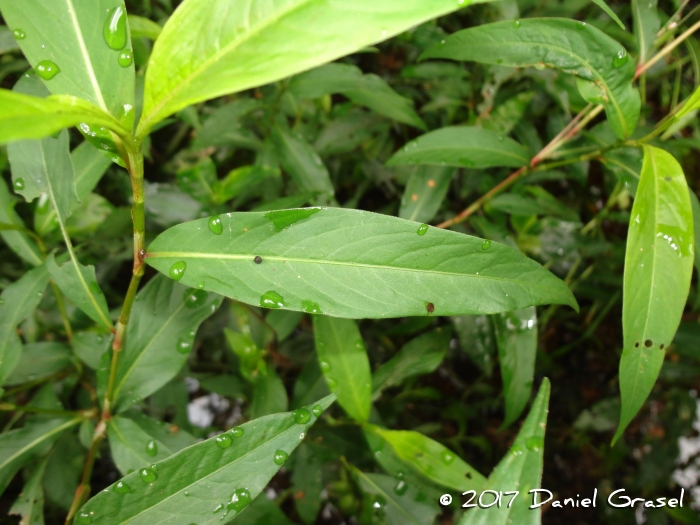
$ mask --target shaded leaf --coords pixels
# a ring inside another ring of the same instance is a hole
[[[274,413],[282,412],[288,410],[288,399],[286,390],[284,385],[272,366],[268,366],[266,373],[258,375],[254,384],[253,397],[250,410],[250,415],[251,419],[256,419],[263,416]]]
[[[417,222],[428,223],[434,218],[446,195],[455,170],[451,168],[428,166],[421,166],[416,168],[411,175],[404,191],[399,212],[399,217]]]
[[[112,458],[116,466],[123,475],[133,472],[169,457],[172,453],[164,444],[155,439],[129,418],[119,416],[115,416],[108,422],[108,435]]]
[[[453,323],[459,339],[461,347],[479,368],[490,377],[493,369],[496,351],[495,333],[489,316],[460,316],[452,318]]]
[[[639,54],[639,63],[642,64],[648,60],[648,54],[653,44],[661,25],[657,7],[658,0],[631,0],[631,6],[634,24],[634,32]]]
[[[162,31],[162,27],[157,23],[147,18],[130,14],[128,17],[128,23],[132,39],[143,38],[147,38],[153,41],[156,40]]]
[[[99,367],[99,363],[102,355],[110,349],[113,339],[111,335],[93,332],[79,332],[73,334],[72,344],[74,352],[86,365],[95,370]]]
[[[620,28],[624,30],[626,29],[624,23],[620,19],[616,13],[608,6],[604,0],[590,0],[594,3],[600,7],[604,11],[617,23]]]
[[[334,191],[328,170],[319,156],[309,144],[285,131],[277,125],[273,131],[272,137],[276,148],[280,164],[290,175],[300,190],[332,195]]]
[[[195,150],[226,145],[250,149],[257,149],[262,147],[262,142],[252,131],[243,126],[241,119],[251,112],[262,107],[261,101],[250,98],[241,98],[218,108],[207,118],[201,129],[197,130],[191,148]]]
[[[42,260],[39,249],[35,241],[26,233],[20,230],[8,229],[3,229],[0,229],[0,236],[11,250],[17,254],[21,259],[34,266],[41,264]],[[14,201],[8,190],[3,178],[0,182],[0,223],[19,228],[24,228],[24,224],[19,216],[14,210]]]
[[[24,346],[19,361],[17,365],[5,381],[5,385],[16,385],[25,383],[31,381],[44,379],[49,377],[56,373],[73,366],[73,362],[71,349],[61,343],[55,342],[39,342],[30,344]]]
[[[323,461],[316,447],[307,442],[299,445],[294,455],[294,468],[292,474],[292,483],[295,493],[295,507],[303,522],[309,525],[315,523],[322,504],[321,495],[323,488],[323,477],[322,473]]]
[[[13,504],[9,512],[10,515],[18,515],[22,517],[18,525],[44,525],[44,492],[42,486],[42,479],[46,470],[47,458],[39,463],[25,484],[19,497]]]
[[[309,359],[302,369],[294,385],[292,408],[297,408],[314,402],[326,396],[330,393],[324,376],[321,370],[317,359]]]

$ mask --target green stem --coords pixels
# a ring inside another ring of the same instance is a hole
[[[90,418],[96,415],[96,410],[88,410],[76,412],[77,411],[71,411],[57,410],[25,405],[18,405],[10,403],[0,403],[0,411],[23,412],[29,413],[44,414],[62,416],[75,417]]]
[[[635,76],[635,80],[672,51],[686,39],[693,34],[696,30],[700,29],[700,21],[698,21],[687,30],[668,44],[653,57],[643,65],[638,68]]]

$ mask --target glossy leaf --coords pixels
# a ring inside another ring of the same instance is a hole
[[[417,432],[411,431],[394,431],[371,425],[367,425],[366,430],[379,437],[391,446],[394,452],[404,463],[408,467],[434,483],[450,489],[463,491],[480,489],[485,482],[485,478],[453,452],[439,443]]]
[[[426,134],[407,144],[392,156],[387,163],[388,166],[407,165],[423,165],[464,167],[480,169],[494,167],[522,167],[529,163],[529,154],[527,149],[514,140],[487,129],[461,126],[463,127],[446,127]]]
[[[44,265],[27,272],[18,280],[5,288],[0,296],[0,353],[0,386],[4,382],[18,364],[22,350],[22,345],[16,330],[18,324],[31,315],[40,302],[49,280],[49,276]]]
[[[313,319],[316,350],[320,366],[330,390],[337,395],[338,402],[348,414],[357,421],[363,422],[368,420],[371,406],[372,380],[368,356],[360,332],[353,320],[333,318],[316,314]]]
[[[143,38],[147,38],[154,41],[156,40],[162,31],[162,27],[157,23],[147,18],[130,14],[128,17],[128,24],[132,39]]]
[[[399,212],[399,217],[421,223],[428,223],[435,217],[446,195],[455,170],[450,168],[431,166],[416,167],[411,175],[404,191]]]
[[[619,25],[621,29],[626,30],[625,26],[618,16],[607,4],[604,0],[592,0],[592,2],[599,6],[605,12]]]
[[[43,460],[38,464],[29,478],[24,485],[21,493],[10,509],[9,514],[21,516],[20,525],[44,525],[44,493],[42,485],[42,479],[46,470],[47,460]]]
[[[122,475],[137,471],[142,468],[147,467],[170,456],[172,453],[166,445],[151,436],[132,420],[125,417],[115,416],[108,422],[108,435],[112,459]]]
[[[273,138],[280,164],[290,175],[300,190],[332,195],[334,191],[328,170],[319,156],[310,145],[277,126],[273,132]]]
[[[634,32],[639,54],[638,60],[641,65],[648,60],[648,53],[653,44],[661,25],[657,8],[658,0],[632,0],[631,5],[634,24]]]
[[[625,262],[623,302],[623,331],[624,345],[620,365],[620,385],[622,404],[620,424],[613,441],[617,441],[643,404],[652,389],[663,363],[666,349],[672,341],[681,318],[689,291],[694,259],[694,237],[693,216],[688,187],[681,167],[671,154],[652,146],[644,146],[644,160],[640,181],[631,215]]]
[[[231,8],[228,0],[186,0],[177,9],[164,28],[154,47],[146,77],[144,116],[139,125],[139,135],[145,135],[155,123],[186,106],[223,95],[270,83],[313,68],[398,34],[423,22],[466,6],[468,1],[460,4],[452,0],[388,0],[378,4],[370,0],[359,0],[349,4],[330,4],[321,0],[278,0],[271,2],[257,0]]]
[[[516,497],[504,496],[504,504],[484,509],[476,507],[465,513],[457,525],[506,525],[511,523],[521,525],[541,525],[541,511],[537,509],[531,510],[532,496],[528,491],[540,488],[543,469],[543,455],[550,389],[549,379],[544,378],[529,414],[522,426],[510,450],[491,473],[482,490],[509,491],[520,491]],[[508,504],[513,497],[512,506]]]
[[[16,385],[25,383],[31,381],[44,379],[49,377],[54,374],[73,366],[73,362],[71,349],[61,343],[55,342],[37,342],[25,346],[22,351],[18,364],[6,380],[4,385]]]
[[[39,249],[35,241],[26,233],[20,230],[8,229],[3,229],[0,229],[0,236],[11,250],[17,254],[21,259],[34,266],[41,264],[42,260]],[[14,210],[14,202],[8,190],[4,180],[0,181],[0,224],[8,225],[13,227],[24,228],[25,226],[18,214]]]
[[[361,211],[332,208],[308,208],[264,213],[232,213],[219,216],[222,234],[218,235],[209,228],[209,218],[179,225],[163,233],[149,246],[146,263],[168,275],[172,269],[185,268],[183,273],[175,273],[182,283],[193,286],[203,283],[204,288],[250,304],[351,318],[377,318],[430,315],[453,315],[467,313],[494,313],[547,303],[567,304],[576,307],[576,302],[564,283],[536,263],[515,250],[500,244],[387,216]]]
[[[590,102],[603,104],[610,123],[619,138],[628,138],[635,129],[639,117],[641,104],[639,93],[632,85],[635,72],[635,65],[621,45],[601,31],[588,24],[566,19],[533,19],[521,20],[516,24],[510,21],[492,23],[459,31],[426,51],[421,58],[446,58],[456,60],[465,60],[514,67],[538,66],[553,67],[575,75],[581,80],[578,87],[584,89],[583,96]]]
[[[674,118],[675,122],[677,122],[682,118],[694,111],[700,108],[700,87],[698,87],[693,93],[686,101],[679,111],[675,113]]]
[[[377,398],[384,389],[399,385],[408,378],[432,372],[440,365],[448,349],[451,335],[449,330],[439,328],[415,338],[403,346],[398,353],[374,372],[372,380],[372,386],[373,398]]]
[[[134,92],[135,74],[133,64],[126,66],[120,65],[120,53],[131,50],[125,6],[123,0],[66,0],[62,2],[45,2],[41,0],[26,0],[19,2],[12,0],[0,0],[0,9],[5,20],[11,27],[20,28],[27,36],[19,41],[22,51],[35,69],[48,60],[60,71],[49,79],[45,79],[45,84],[54,95],[69,95],[80,98],[124,121],[127,128],[133,124]],[[113,39],[109,45],[104,31],[109,19]]]
[[[272,366],[268,366],[266,373],[259,375],[255,380],[253,393],[253,397],[250,409],[250,415],[251,419],[256,419],[263,416],[275,413],[283,412],[288,409],[288,396],[284,385]]]
[[[332,63],[294,77],[287,88],[292,94],[300,98],[320,98],[326,95],[339,93],[344,95],[357,104],[366,106],[377,113],[420,129],[426,130],[425,124],[415,111],[412,102],[396,93],[384,80],[377,76],[372,74],[363,75],[361,70],[355,66],[348,64]]]
[[[221,297],[201,290],[190,289],[163,277],[157,277],[149,282],[137,295],[130,320],[126,332],[124,348],[117,368],[114,395],[115,402],[121,410],[153,393],[173,378],[183,366],[192,349],[196,332],[200,324],[215,311],[221,302]]]
[[[274,460],[278,450],[291,454],[301,441],[310,426],[318,419],[309,410],[310,418],[304,424],[298,424],[293,413],[270,415],[242,425],[235,434],[230,431],[183,450],[156,464],[154,481],[144,484],[138,471],[128,475],[120,481],[120,489],[116,484],[97,494],[81,509],[80,514],[91,516],[91,524],[129,525],[143,525],[159,521],[184,519],[202,525],[220,524],[223,515],[228,521],[241,513],[245,508],[264,488],[280,467]],[[321,409],[325,409],[335,400],[332,395],[318,402]]]
[[[294,455],[294,468],[292,474],[292,484],[295,491],[294,501],[296,510],[303,522],[309,525],[315,523],[322,504],[321,495],[323,488],[323,479],[322,470],[324,462],[315,446],[307,442],[299,445]]]
[[[10,482],[19,469],[28,464],[37,457],[46,453],[50,444],[56,440],[63,432],[81,422],[81,418],[68,419],[62,418],[28,424],[21,428],[8,431],[0,435],[0,495],[4,492]]]
[[[534,377],[538,338],[537,317],[535,306],[520,310],[501,314],[494,316],[494,322],[505,401],[505,419],[502,427],[507,427],[519,417],[527,404],[530,398]]]

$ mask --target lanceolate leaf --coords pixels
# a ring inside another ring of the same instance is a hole
[[[700,108],[700,87],[698,87],[688,99],[684,104],[680,110],[674,115],[674,119],[676,122],[691,112]]]
[[[115,416],[108,423],[108,434],[113,461],[123,475],[151,465],[166,458],[172,454],[166,445],[151,436],[132,420],[125,417]]]
[[[624,31],[626,29],[623,23],[617,15],[607,4],[604,0],[591,0],[607,13]]]
[[[128,23],[132,39],[143,38],[147,38],[154,41],[156,40],[162,31],[162,27],[157,23],[147,18],[134,15],[128,15]]]
[[[58,342],[54,342],[42,341],[42,342],[26,344],[22,351],[18,364],[6,380],[5,385],[15,385],[25,383],[34,380],[41,380],[70,367],[73,365],[72,353],[70,348]]]
[[[134,89],[134,76],[133,58],[125,9],[123,0],[60,0],[53,2],[45,2],[41,0],[26,0],[19,2],[12,0],[0,0],[0,9],[4,18],[10,27],[21,29],[25,36],[19,43],[23,52],[53,94],[79,97],[125,121],[126,127],[133,125]],[[123,55],[127,53],[131,56],[131,61]],[[42,74],[42,66],[48,72]]]
[[[49,280],[49,276],[43,264],[23,275],[19,280],[5,288],[0,296],[1,301],[0,306],[0,385],[2,385],[19,361],[22,350],[22,345],[16,330],[18,324],[28,317],[35,310],[41,299]]]
[[[334,191],[328,170],[318,155],[309,144],[278,127],[273,130],[273,139],[280,163],[291,176],[300,190],[332,195]]]
[[[18,470],[29,463],[36,457],[46,453],[50,444],[54,441],[65,431],[81,422],[82,418],[68,419],[63,418],[28,424],[22,428],[9,431],[0,435],[0,494],[2,494]]]
[[[42,485],[42,479],[45,472],[48,458],[39,463],[25,484],[19,497],[11,507],[9,514],[21,516],[20,525],[44,525],[44,493]]]
[[[391,217],[362,211],[332,208],[307,208],[263,213],[233,213],[178,225],[164,232],[150,245],[146,261],[156,269],[190,286],[199,286],[250,304],[349,318],[379,318],[428,315],[455,315],[465,313],[497,313],[547,303],[577,305],[572,294],[563,282],[516,250],[500,244]]]
[[[295,493],[295,507],[303,522],[309,525],[315,523],[322,504],[321,495],[323,488],[323,469],[324,459],[320,455],[318,447],[307,442],[300,444],[294,456],[294,466],[292,474],[292,482]]]
[[[475,127],[446,127],[426,134],[409,143],[391,157],[386,164],[390,166],[411,164],[424,165],[465,167],[474,168],[507,167],[522,167],[529,163],[528,150],[517,142],[494,131]]]
[[[550,382],[545,378],[528,416],[520,430],[511,449],[492,472],[482,490],[503,491],[520,491],[510,506],[512,496],[504,496],[502,505],[485,508],[473,508],[467,512],[459,522],[459,525],[506,525],[510,524],[527,525],[539,525],[541,521],[541,510],[528,508],[532,503],[532,496],[528,491],[540,488],[542,478],[544,441],[550,390]]]
[[[634,33],[638,48],[639,56],[638,60],[641,65],[648,60],[648,53],[660,28],[660,21],[657,9],[657,4],[658,0],[632,0],[631,4],[634,23]]]
[[[221,303],[221,297],[202,290],[187,288],[163,277],[155,277],[137,295],[126,333],[125,344],[117,369],[114,394],[115,402],[122,410],[159,389],[176,375],[185,363],[193,347],[196,332],[201,322],[212,314]]]
[[[284,384],[272,366],[268,366],[265,374],[260,374],[255,380],[252,403],[250,410],[250,417],[253,419],[274,413],[282,412],[288,410],[288,398]]]
[[[458,32],[430,48],[423,54],[422,58],[447,58],[455,60],[464,60],[515,67],[536,66],[554,67],[575,75],[584,81],[585,93],[582,93],[587,100],[604,105],[611,125],[620,138],[629,137],[635,129],[640,113],[640,95],[631,84],[635,74],[635,65],[621,45],[601,31],[587,24],[567,19],[526,19],[515,22],[507,21],[483,25]]]
[[[462,3],[451,0],[385,0],[380,3],[372,0],[358,0],[351,3],[329,3],[324,0],[259,0],[231,5],[229,0],[186,0],[178,8],[165,26],[154,47],[147,72],[143,119],[139,125],[139,135],[144,136],[155,123],[186,106],[219,96],[266,84],[302,72],[391,37],[425,21],[448,13],[468,5],[468,0]]]
[[[78,523],[82,519],[96,525],[145,525],[157,522],[192,522],[201,525],[212,525],[235,518],[261,492],[289,454],[293,452],[317,418],[334,400],[333,395],[300,412],[271,415],[252,421],[216,437],[185,449],[156,464],[156,468],[130,474],[117,483],[93,497],[78,513]]]
[[[663,363],[666,349],[672,341],[680,321],[689,291],[694,259],[694,231],[692,210],[688,187],[681,167],[671,154],[655,147],[645,146],[643,167],[630,221],[625,262],[623,297],[623,330],[624,344],[620,367],[620,384],[622,403],[620,424],[613,441],[617,440],[642,406],[653,386]]]
[[[502,427],[508,426],[518,418],[529,401],[534,377],[535,361],[537,350],[537,318],[535,306],[520,310],[501,314],[494,316],[494,321],[505,400],[505,419]]]
[[[393,431],[372,425],[367,425],[365,430],[380,437],[390,445],[397,456],[410,468],[435,483],[444,487],[459,491],[477,490],[483,486],[485,478],[478,472],[460,458],[456,454],[439,443],[417,432],[411,431]]]
[[[455,170],[451,168],[432,166],[421,166],[415,168],[405,189],[401,202],[399,217],[418,222],[430,222],[438,211],[446,195]]]
[[[21,258],[25,261],[34,266],[40,265],[42,261],[40,252],[36,243],[28,234],[18,230],[4,229],[0,229],[0,235],[7,245]],[[2,224],[20,228],[24,228],[24,224],[19,216],[14,210],[14,202],[8,190],[4,180],[0,181],[0,223]]]

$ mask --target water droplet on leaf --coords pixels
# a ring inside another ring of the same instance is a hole
[[[15,190],[20,191],[24,189],[25,188],[25,184],[23,178],[17,178],[16,180],[15,178],[13,185]]]
[[[325,372],[329,372],[332,370],[332,366],[328,361],[322,360],[319,363],[322,371]]]
[[[13,34],[16,40],[24,40],[26,37],[26,33],[21,29],[18,28],[13,31]]]
[[[319,417],[322,413],[323,412],[323,408],[319,405],[316,405],[312,408],[312,412],[315,417]]]
[[[197,284],[197,288],[201,290],[202,289],[205,287],[205,283],[202,281],[201,281]]]
[[[200,289],[194,290],[190,289],[185,291],[184,298],[184,303],[187,308],[194,309],[200,307],[205,304],[209,294],[205,291]]]
[[[155,457],[158,453],[158,446],[156,441],[155,440],[151,440],[146,444],[145,448],[146,454],[151,457]]]
[[[244,429],[240,427],[235,427],[230,431],[231,435],[235,438],[239,438],[242,437],[244,433]]]
[[[188,354],[190,351],[192,347],[192,343],[183,339],[179,339],[176,348],[179,354]]]
[[[232,439],[231,437],[228,433],[224,433],[217,436],[216,435],[215,442],[216,444],[219,448],[223,449],[228,448],[232,443]]]
[[[232,495],[230,503],[228,503],[227,508],[228,511],[232,511],[235,513],[234,516],[242,511],[246,506],[250,504],[252,500],[249,491],[246,489],[237,489]]]
[[[408,487],[407,483],[403,480],[399,480],[397,484],[394,489],[395,493],[400,496],[406,493]]]
[[[186,262],[182,261],[178,261],[172,265],[169,272],[172,279],[176,281],[180,281],[184,274],[186,270],[187,266]]]
[[[76,522],[81,525],[89,525],[92,521],[92,517],[89,513],[85,512],[80,512],[76,517]]]
[[[426,224],[421,224],[417,231],[418,236],[422,236],[426,234],[429,228],[430,227]]]
[[[114,492],[118,494],[124,494],[129,493],[131,492],[131,488],[127,483],[123,481],[118,481],[114,486]]]
[[[220,216],[216,215],[209,218],[209,229],[216,235],[221,235],[223,231],[223,227]]]
[[[309,300],[302,300],[302,308],[306,313],[313,314],[322,314],[321,308],[320,308],[319,304],[313,301]]]
[[[104,26],[103,32],[106,43],[112,49],[117,50],[121,50],[127,45],[127,30],[126,21],[127,23],[126,12],[122,6],[118,6],[110,11]]]
[[[627,53],[625,49],[621,49],[613,59],[612,64],[615,68],[621,67],[627,63],[629,59],[629,55]]]
[[[528,438],[526,442],[526,446],[528,450],[533,451],[538,451],[542,449],[544,445],[544,438],[537,436],[533,436]]]
[[[447,450],[443,450],[441,454],[441,458],[444,464],[448,465],[452,463],[455,459],[455,455],[451,452]]]
[[[311,415],[309,411],[303,408],[301,408],[294,411],[293,414],[295,420],[297,424],[306,424],[311,420]]]
[[[281,450],[277,450],[275,453],[274,458],[274,463],[278,465],[282,465],[287,459],[288,455],[285,451]]]
[[[131,66],[133,63],[133,52],[127,49],[122,51],[121,51],[118,57],[118,62],[121,67],[125,68]]]
[[[489,240],[484,240],[481,246],[482,251],[483,250],[487,250],[489,249],[491,245],[491,241]]]
[[[35,67],[36,73],[43,79],[48,81],[52,79],[61,72],[59,66],[50,60],[43,60],[38,63]]]
[[[146,483],[151,483],[157,479],[157,474],[149,468],[143,468],[139,470],[139,476],[142,481]]]
[[[273,291],[269,291],[261,296],[260,302],[260,306],[273,309],[278,309],[285,306],[284,297]]]
[[[513,20],[512,26],[515,28],[520,28],[521,26],[521,22],[519,20],[515,20],[514,22]]]

